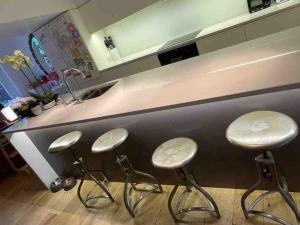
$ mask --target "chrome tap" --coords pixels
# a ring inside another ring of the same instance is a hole
[[[75,96],[72,90],[71,89],[70,84],[67,82],[66,77],[70,75],[73,75],[72,72],[78,73],[84,78],[86,78],[86,76],[82,71],[75,68],[70,68],[68,69],[67,69],[63,71],[64,75],[63,76],[63,80],[67,88],[73,99],[71,102],[74,101],[77,103],[81,103],[81,101],[76,97]]]

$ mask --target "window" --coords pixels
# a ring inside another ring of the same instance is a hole
[[[12,98],[11,97],[5,89],[1,82],[0,83],[0,103],[5,106],[6,105],[8,104],[11,99],[12,101]]]

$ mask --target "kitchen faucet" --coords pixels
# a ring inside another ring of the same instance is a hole
[[[78,73],[84,78],[86,78],[86,76],[81,70],[74,68],[68,68],[70,69],[66,69],[62,72],[64,73],[63,78],[64,83],[66,86],[73,99],[71,99],[73,100],[70,102],[75,101],[75,103],[81,103],[81,101],[76,97],[75,96],[72,90],[71,89],[70,84],[67,82],[66,77],[73,74],[71,73],[74,72]]]

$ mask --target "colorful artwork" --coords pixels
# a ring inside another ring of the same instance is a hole
[[[53,67],[47,55],[46,54],[45,50],[42,47],[40,43],[37,38],[32,35],[31,42],[33,46],[37,49],[39,53],[41,58],[42,58],[44,62],[47,66],[47,71],[53,71]]]
[[[79,32],[77,30],[75,25],[68,20],[65,16],[62,16],[55,19],[55,20],[48,28],[49,31],[60,51],[63,57],[66,64],[70,67],[75,67],[83,71],[94,71],[95,67],[90,55],[86,47],[83,42]]]

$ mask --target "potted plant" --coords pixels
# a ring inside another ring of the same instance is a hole
[[[54,94],[51,92],[45,92],[44,95],[43,95],[41,100],[43,104],[43,109],[46,110],[51,108],[55,106],[56,102],[56,98],[55,94]]]
[[[43,109],[42,108],[40,104],[40,101],[35,99],[30,101],[29,100],[29,104],[28,102],[30,108],[30,112],[31,111],[33,115],[37,116],[41,114],[42,114]]]
[[[46,110],[51,108],[56,105],[57,95],[51,92],[46,92],[42,95],[31,93],[30,94],[32,97],[40,101],[43,105],[43,110]]]
[[[37,94],[38,92],[36,88],[40,86],[43,91],[44,94],[46,91],[37,76],[36,76],[31,68],[33,65],[33,64],[28,56],[24,55],[24,53],[20,50],[15,50],[12,55],[7,55],[0,59],[0,64],[8,63],[10,64],[12,69],[19,71],[22,73],[29,83],[29,85],[34,89]],[[36,81],[35,83],[37,84],[33,85],[34,83],[30,80],[28,74],[27,75],[24,69],[24,68],[27,68],[33,76]]]

